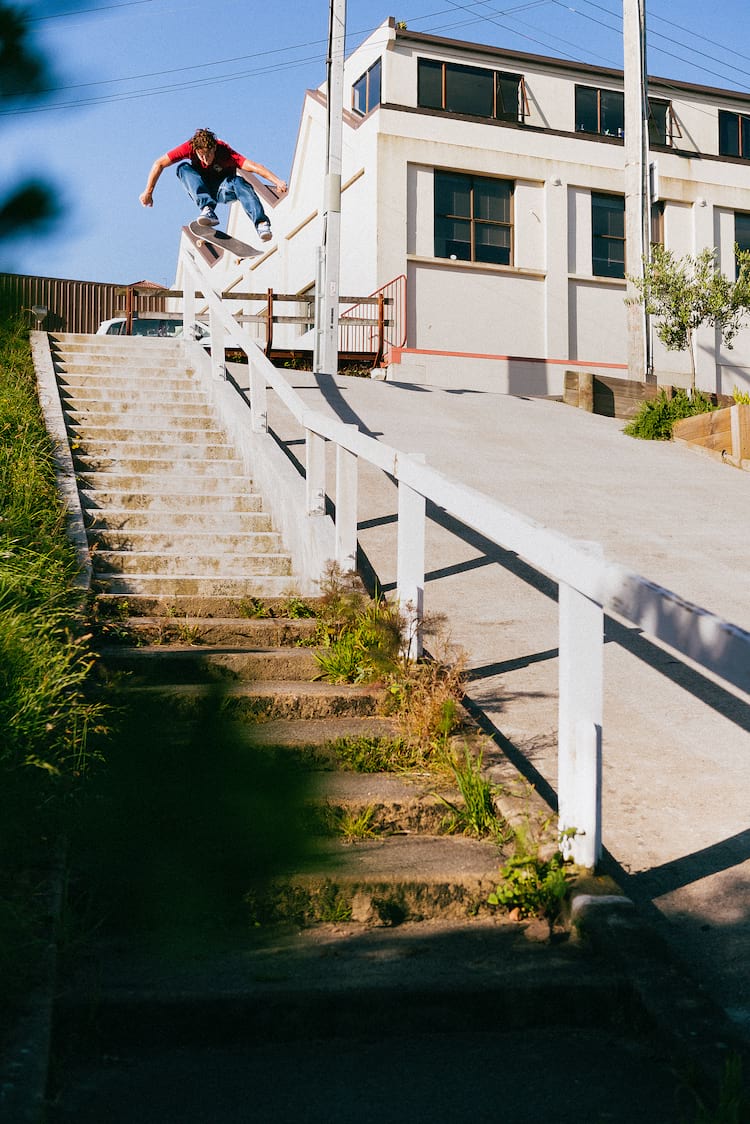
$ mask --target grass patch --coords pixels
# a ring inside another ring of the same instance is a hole
[[[402,772],[421,767],[423,763],[423,755],[420,749],[402,739],[385,739],[373,737],[346,737],[329,742],[326,748],[335,758],[342,768],[358,773]]]
[[[459,833],[481,839],[490,838],[502,844],[513,838],[514,832],[497,810],[494,797],[498,789],[483,774],[482,768],[483,760],[482,754],[472,755],[469,747],[465,745],[463,755],[453,757],[451,768],[462,799],[462,803],[453,803],[438,793],[439,798],[450,810],[444,826],[449,833]]]

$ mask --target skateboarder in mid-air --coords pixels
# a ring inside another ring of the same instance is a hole
[[[270,223],[258,195],[250,183],[239,175],[239,171],[250,171],[271,182],[280,194],[287,193],[287,184],[262,165],[242,156],[208,129],[198,129],[191,139],[157,159],[150,170],[145,191],[139,197],[144,207],[153,207],[153,192],[162,170],[177,163],[177,175],[188,193],[201,211],[197,223],[207,227],[216,227],[219,223],[215,210],[217,203],[227,203],[237,200],[253,222],[262,241],[269,241],[272,236]]]

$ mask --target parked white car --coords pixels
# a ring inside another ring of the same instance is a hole
[[[182,318],[178,316],[145,314],[132,319],[132,335],[166,338],[179,338],[183,336],[183,325]],[[126,317],[118,317],[103,321],[97,329],[96,334],[119,335],[126,335]],[[206,347],[210,347],[210,337],[208,329],[200,323],[195,323],[192,328],[192,337]]]

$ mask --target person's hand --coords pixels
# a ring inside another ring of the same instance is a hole
[[[277,191],[279,195],[285,195],[288,191],[288,186],[286,182],[282,181],[277,184]]]
[[[140,196],[140,201],[144,207],[153,207],[153,197],[151,191],[144,191]]]

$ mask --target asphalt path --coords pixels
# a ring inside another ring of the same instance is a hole
[[[568,537],[602,543],[605,556],[750,631],[750,475],[671,443],[637,441],[624,435],[620,421],[586,414],[555,401],[291,372],[290,380],[308,405],[349,423],[404,452],[423,454],[428,464]],[[750,698],[685,665],[633,628],[609,619],[606,627],[603,776],[603,845],[624,890],[646,910],[708,989],[750,1033]],[[468,661],[468,692],[513,760],[554,807],[557,775],[557,612],[555,583],[513,556],[428,508],[425,602],[427,615],[444,615],[452,642],[464,650]],[[359,482],[359,544],[385,592],[396,588],[396,487],[382,474],[361,463]],[[289,445],[290,455],[303,459],[300,435],[271,404],[271,425]]]

